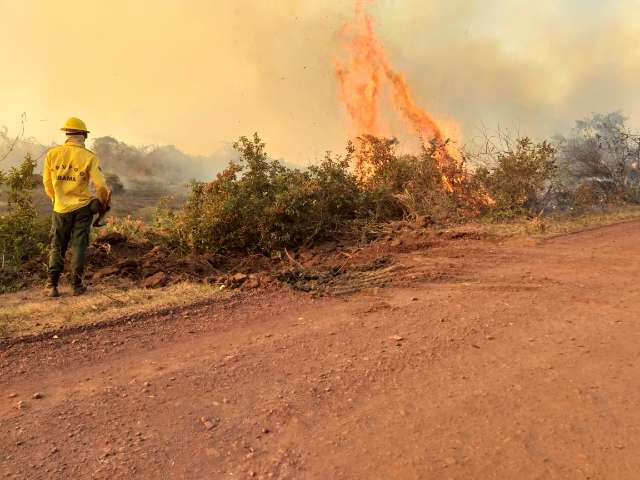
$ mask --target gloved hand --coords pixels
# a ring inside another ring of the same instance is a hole
[[[99,214],[93,223],[93,227],[99,228],[105,225],[104,218],[111,208],[111,191],[108,191],[104,203],[98,199],[93,199],[89,204],[92,212],[95,214]]]

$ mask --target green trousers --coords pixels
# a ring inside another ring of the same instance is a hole
[[[66,213],[52,213],[51,244],[49,264],[49,279],[52,286],[57,286],[59,278],[64,269],[64,261],[67,248],[71,245],[73,255],[72,264],[72,280],[74,286],[81,286],[84,271],[86,250],[89,244],[90,229],[94,214],[88,205],[77,210]]]

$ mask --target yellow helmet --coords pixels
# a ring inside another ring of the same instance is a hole
[[[64,125],[61,129],[63,131],[73,131],[89,133],[86,126],[85,122],[75,117],[70,117],[72,118],[67,119]]]

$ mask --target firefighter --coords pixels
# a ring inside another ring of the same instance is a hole
[[[43,181],[45,190],[53,204],[51,235],[51,245],[48,274],[47,293],[50,297],[59,297],[58,282],[64,268],[64,261],[67,248],[71,245],[73,256],[71,268],[73,295],[82,295],[86,290],[83,281],[86,250],[89,244],[90,230],[94,216],[97,212],[102,217],[109,207],[111,193],[107,185],[96,155],[84,146],[89,132],[84,122],[77,118],[72,117],[67,120],[61,129],[67,136],[64,144],[50,149],[46,154],[43,172]],[[92,194],[89,187],[90,182],[94,183],[97,199]]]

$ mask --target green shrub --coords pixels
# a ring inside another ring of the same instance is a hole
[[[350,150],[344,158],[333,158],[328,154],[320,165],[312,167],[305,171],[289,168],[267,156],[264,144],[256,133],[253,138],[241,137],[234,145],[240,154],[240,161],[233,162],[210,183],[193,182],[190,195],[182,211],[170,220],[173,240],[183,248],[204,252],[239,251],[258,251],[269,253],[284,247],[304,244],[332,236],[338,231],[345,221],[356,217],[360,213],[363,196],[359,190],[355,176],[349,170]]]
[[[13,168],[7,173],[0,172],[0,182],[6,189],[7,211],[0,216],[0,264],[3,268],[12,267],[17,267],[29,259],[43,252],[48,242],[49,219],[38,218],[32,198],[32,191],[35,186],[34,177],[34,170],[36,163],[28,154],[19,166]]]
[[[537,144],[525,137],[517,140],[515,148],[497,154],[496,165],[491,169],[484,167],[480,168],[476,171],[474,181],[489,194],[492,199],[490,210],[491,215],[497,218],[508,218],[526,214],[536,213],[544,207],[543,203],[545,191],[549,189],[556,176],[555,148],[545,141]]]

